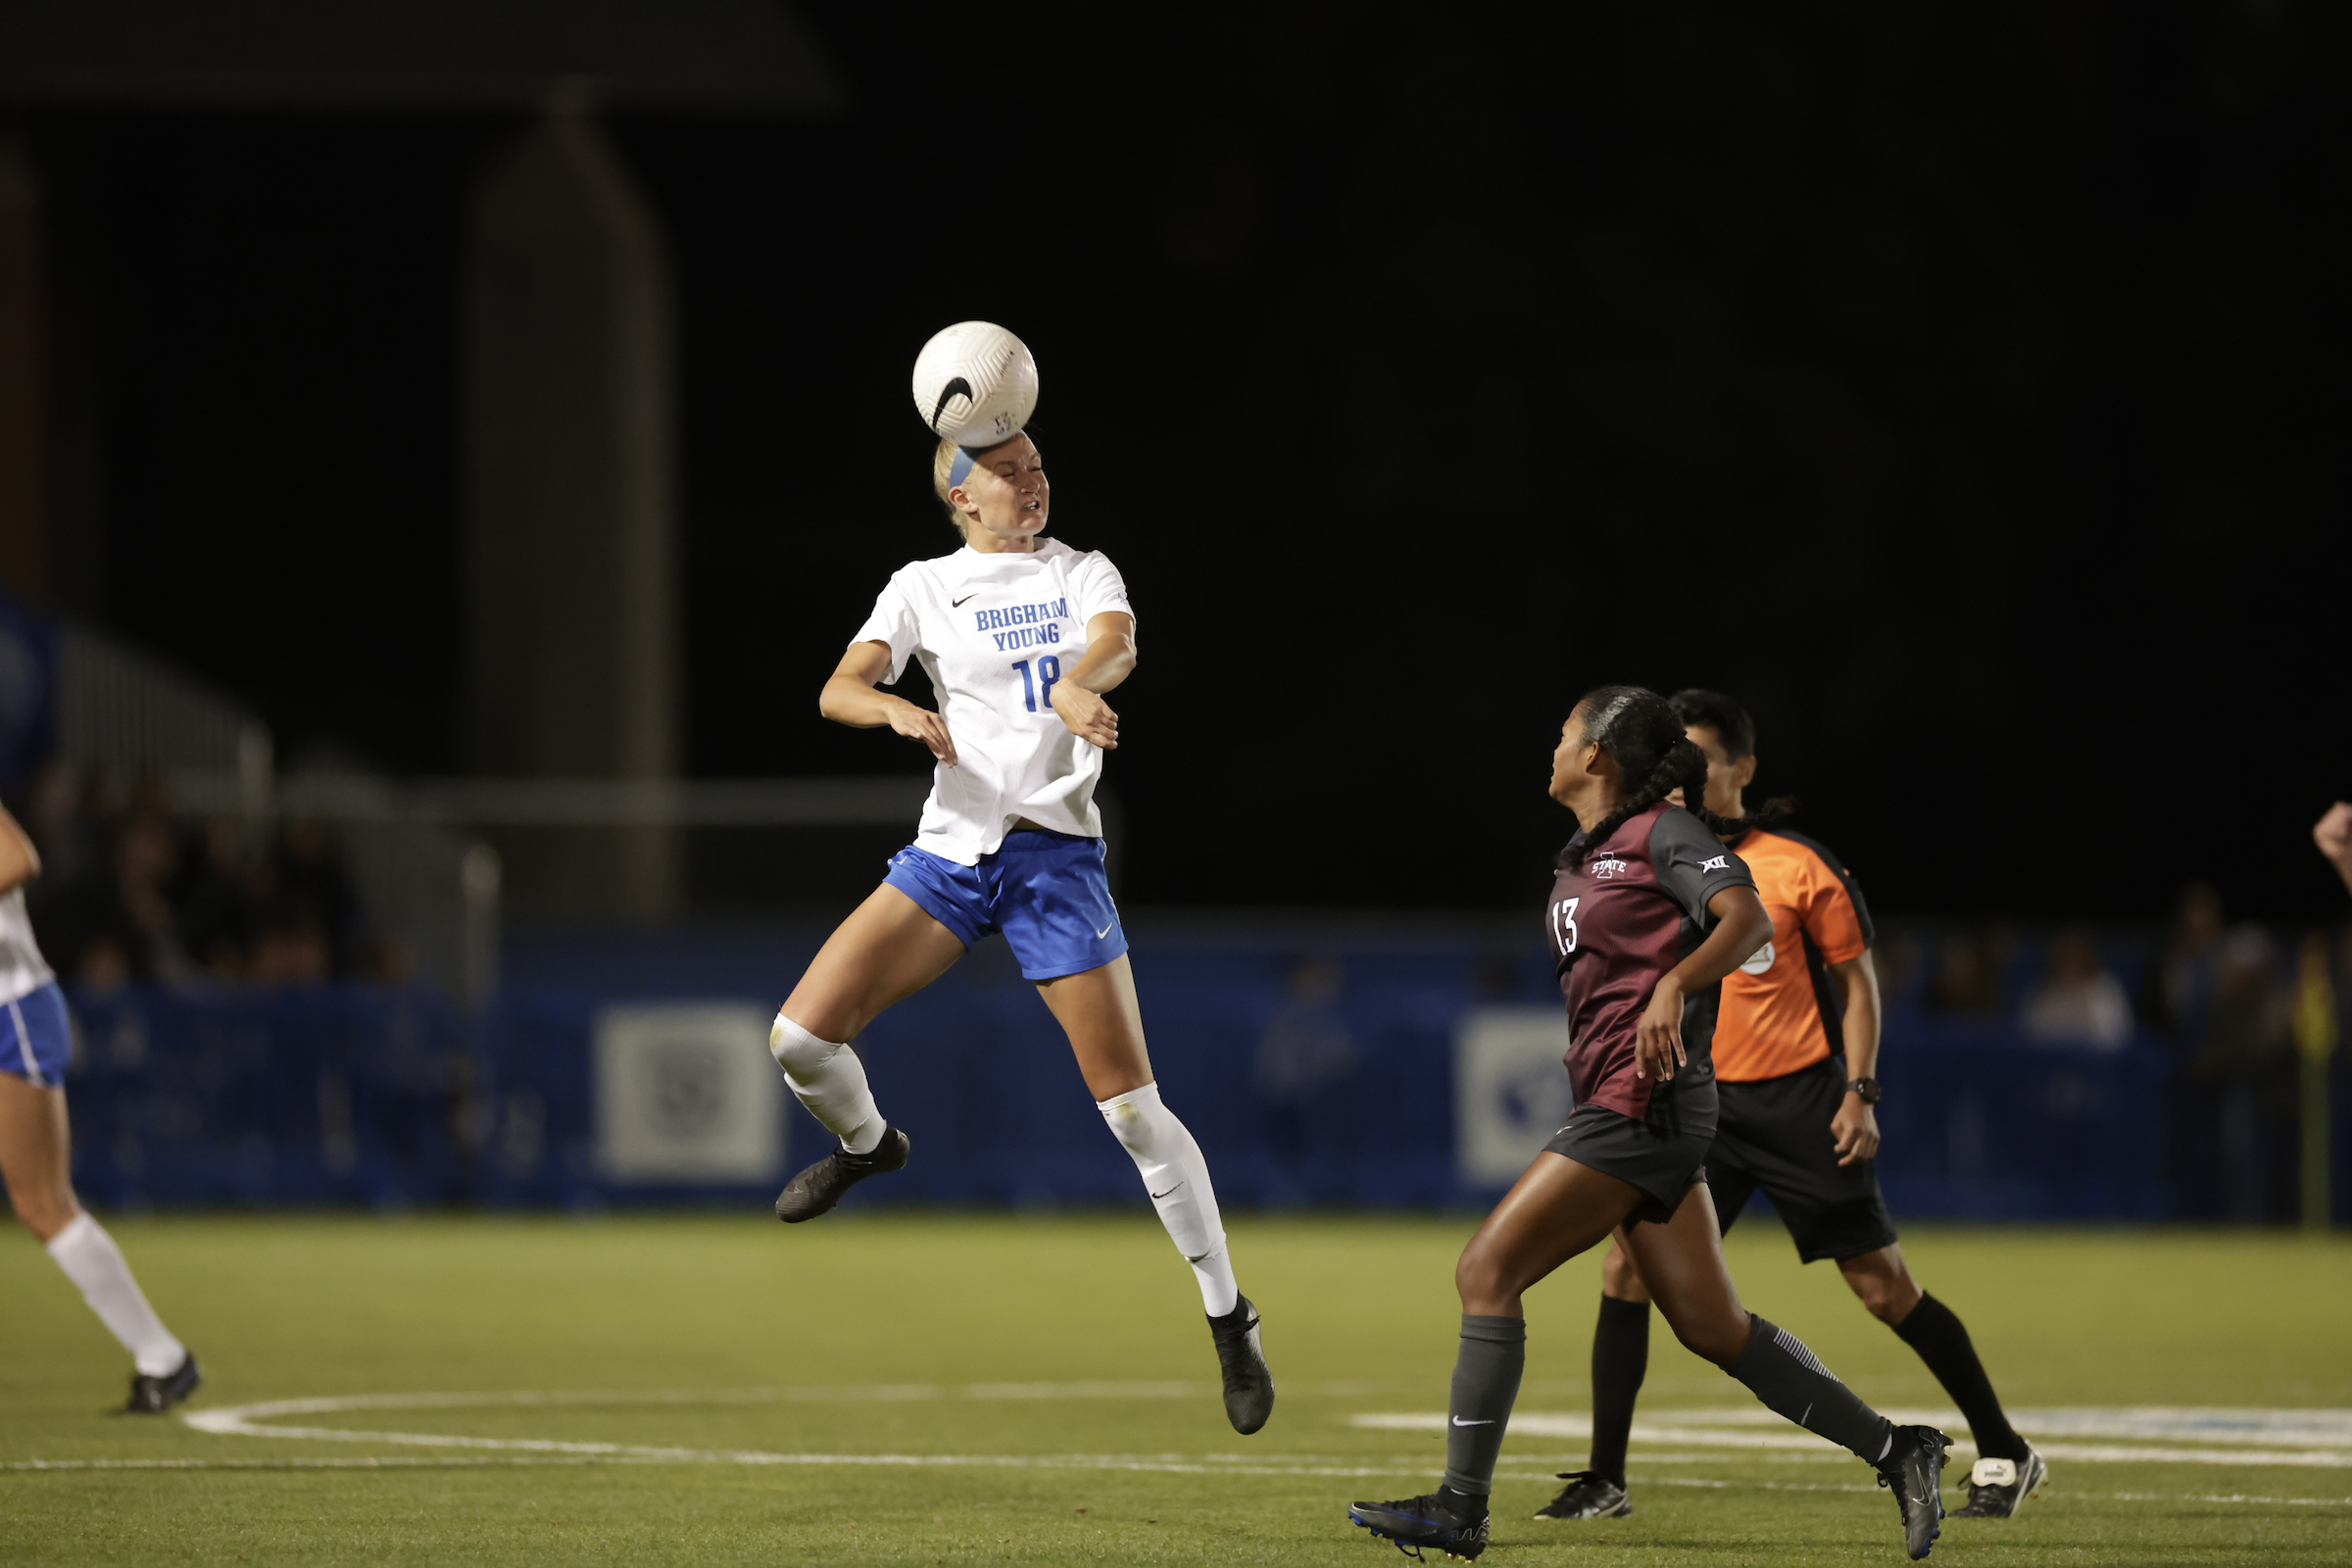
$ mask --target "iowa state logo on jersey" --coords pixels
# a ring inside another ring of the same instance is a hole
[[[1604,857],[1587,863],[1586,874],[1595,880],[1609,880],[1629,870],[1628,862],[1615,857]]]

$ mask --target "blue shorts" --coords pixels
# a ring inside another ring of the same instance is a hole
[[[1001,929],[1028,980],[1043,981],[1101,968],[1129,951],[1107,884],[1103,841],[1045,830],[1021,830],[1006,834],[1001,849],[968,867],[910,845],[891,859],[885,883],[900,890],[971,948]]]
[[[35,1085],[62,1084],[72,1058],[72,1031],[66,1004],[59,987],[52,981],[22,997],[0,1004],[0,1070],[23,1078]]]

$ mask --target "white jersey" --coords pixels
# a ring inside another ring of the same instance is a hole
[[[895,573],[853,642],[887,643],[892,658],[885,684],[897,683],[911,653],[932,682],[959,763],[938,765],[914,845],[964,866],[999,849],[1013,820],[1025,817],[1040,826],[1083,837],[1102,836],[1093,795],[1102,767],[1102,750],[1069,731],[1051,706],[1051,690],[1086,654],[1089,620],[1104,612],[1133,614],[1122,578],[1106,557],[1042,538],[1033,554],[982,554],[966,546],[948,556],[907,564]]]
[[[54,974],[39,951],[27,913],[24,889],[21,885],[0,896],[0,1004],[17,1001],[54,980]]]

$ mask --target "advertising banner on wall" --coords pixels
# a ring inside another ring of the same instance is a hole
[[[595,1016],[594,1043],[598,1166],[606,1179],[622,1184],[727,1184],[763,1182],[780,1178],[787,1153],[782,1076],[768,1051],[769,1008],[742,1003],[631,1004],[606,1005]]]
[[[1455,1143],[1457,1175],[1466,1186],[1504,1187],[1515,1181],[1544,1145],[1565,1122],[1572,1107],[1568,1075],[1563,1061],[1570,1040],[1562,1008],[1555,1005],[1484,1007],[1463,1014],[1454,1037]]]

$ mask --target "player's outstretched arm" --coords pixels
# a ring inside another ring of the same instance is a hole
[[[877,682],[889,671],[891,654],[888,645],[870,641],[853,644],[821,691],[819,706],[823,717],[853,727],[889,727],[900,734],[924,744],[937,760],[953,766],[958,760],[943,716],[877,688]]]
[[[1722,889],[1707,904],[1717,923],[1703,942],[1658,981],[1637,1033],[1637,1074],[1669,1081],[1687,1060],[1681,1028],[1685,1001],[1690,993],[1719,982],[1761,948],[1773,931],[1771,920],[1753,887],[1735,886]]]
[[[1828,966],[1842,995],[1844,1046],[1848,1080],[1875,1078],[1880,1046],[1881,998],[1871,955],[1866,951],[1855,958]],[[1875,1158],[1881,1140],[1874,1107],[1855,1093],[1842,1095],[1831,1128],[1840,1166]]]
[[[2348,890],[2352,890],[2352,803],[2336,802],[2314,827],[2314,838],[2323,855],[2336,867]]]
[[[1091,618],[1088,623],[1089,648],[1081,662],[1055,684],[1051,702],[1069,731],[1106,750],[1117,749],[1117,714],[1100,695],[1117,687],[1134,671],[1136,657],[1132,615],[1108,611]]]
[[[31,841],[5,807],[0,805],[0,896],[38,876],[41,868],[39,856]]]

